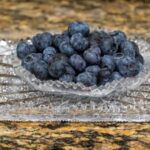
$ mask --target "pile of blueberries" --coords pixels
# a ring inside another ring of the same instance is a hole
[[[144,61],[142,55],[140,54],[138,46],[132,41],[128,40],[124,32],[120,31],[115,31],[107,33],[103,31],[98,30],[90,32],[89,25],[84,22],[77,21],[72,23],[68,26],[68,29],[60,34],[52,34],[48,32],[41,33],[36,35],[32,38],[32,45],[24,40],[21,40],[18,44],[16,49],[18,58],[22,59],[22,66],[35,75],[37,79],[44,80],[57,80],[69,82],[81,83],[87,86],[98,85],[103,85],[107,82],[110,82],[114,80],[118,80],[123,77],[129,77],[136,76],[143,68]]]

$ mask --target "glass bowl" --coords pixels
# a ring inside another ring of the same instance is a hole
[[[134,38],[133,37],[129,40],[136,42],[138,46],[143,57],[145,62],[144,67],[144,68],[137,76],[133,77],[131,77],[123,78],[119,80],[115,80],[111,82],[109,82],[104,85],[96,86],[96,85],[88,87],[84,85],[81,83],[68,82],[64,82],[56,80],[52,80],[42,81],[38,79],[32,74],[24,68],[21,65],[21,60],[17,58],[16,53],[16,47],[17,43],[12,45],[12,61],[15,72],[20,77],[35,89],[41,91],[53,93],[63,94],[72,95],[94,97],[102,97],[107,96],[113,94],[120,94],[121,92],[125,92],[129,90],[132,90],[136,88],[140,85],[147,80],[150,75],[150,44],[145,40],[141,38]],[[31,43],[31,39],[28,39],[27,42]]]
[[[104,87],[107,92],[100,96],[94,95],[80,96],[76,89],[73,94],[68,94],[72,92],[66,90],[65,88],[63,91],[62,87],[57,86],[45,92],[41,88],[41,91],[35,89],[39,89],[41,82],[38,84],[39,81],[32,83],[32,80],[27,76],[22,74],[18,74],[18,67],[23,68],[20,66],[20,62],[15,55],[15,51],[16,43],[9,41],[0,40],[0,96],[1,94],[0,103],[0,120],[19,121],[84,121],[88,121],[92,122],[99,121],[117,121],[121,122],[128,121],[128,122],[135,121],[137,122],[150,121],[150,78],[148,78],[149,74],[149,57],[150,45],[145,39],[141,38],[131,38],[138,44],[142,54],[144,56],[146,69],[142,72],[136,77],[132,79],[125,79],[126,81],[123,80],[116,83],[109,83],[112,85],[107,89],[107,86]],[[116,84],[115,88],[112,86]],[[13,49],[13,55],[11,54]],[[80,92],[84,94],[84,91]],[[60,91],[62,92],[58,92],[57,89]],[[28,71],[24,70],[26,71],[28,75]]]

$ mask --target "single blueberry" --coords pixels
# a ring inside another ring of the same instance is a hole
[[[140,65],[138,61],[134,58],[127,56],[121,59],[119,59],[119,61],[117,63],[117,67],[118,71],[121,75],[125,77],[129,77],[136,76],[139,72],[141,68],[140,69]]]
[[[117,49],[117,48],[113,39],[110,35],[110,37],[108,36],[109,37],[101,38],[99,42],[99,46],[101,50],[103,55],[107,55],[107,54],[111,55],[118,50]]]
[[[126,41],[127,39],[127,38],[124,32],[117,30],[110,33],[111,37],[112,36],[117,47],[118,48],[122,42]]]
[[[28,43],[24,41],[20,41],[17,46],[16,51],[18,58],[23,59],[24,58],[31,53],[37,52],[36,51],[33,46],[28,44]]]
[[[101,68],[100,73],[100,78],[110,78],[111,72],[106,66],[105,68]]]
[[[73,34],[80,33],[85,36],[87,36],[89,33],[89,25],[87,23],[78,21],[76,22],[74,22],[69,25],[68,30],[71,37]]]
[[[98,76],[100,72],[101,69],[100,68],[98,65],[91,65],[93,66],[88,66],[85,71],[88,72],[92,73],[93,75]]]
[[[76,78],[76,82],[79,82],[87,86],[97,85],[95,84],[97,84],[97,80],[96,76],[92,76],[94,75],[88,72],[84,72],[79,74],[78,75]]]
[[[102,85],[107,84],[105,83],[109,82],[111,74],[111,72],[107,67],[105,68],[101,68],[99,78],[98,76],[99,82],[99,84]]]
[[[138,47],[134,42],[130,41],[125,41],[121,43],[120,48],[121,52],[124,53],[125,56],[134,57],[137,55],[135,54],[139,54],[139,48]]]
[[[71,46],[69,42],[63,41],[59,46],[59,48],[60,52],[67,55],[68,56],[70,56],[74,54],[75,52],[74,48]]]
[[[65,72],[66,74],[75,75],[76,73],[74,69],[73,69],[69,64],[65,66]]]
[[[94,31],[92,32],[91,32],[89,37],[90,41],[90,44],[93,45],[100,45],[98,44],[102,41],[101,40],[108,37],[109,39],[110,35],[104,31]]]
[[[88,40],[84,37],[83,36],[81,33],[77,33],[75,34],[71,37],[70,42],[74,49],[79,52],[83,52],[87,47],[88,49],[89,44]]]
[[[75,54],[71,56],[69,60],[70,63],[73,68],[79,72],[81,72],[85,69],[86,65],[86,63],[83,58],[79,55],[77,54]]]
[[[87,63],[91,65],[96,65],[100,64],[100,62],[101,58],[99,54],[91,51],[90,50],[86,50],[85,52],[84,50],[83,56]]]
[[[48,69],[48,65],[45,61],[41,60],[36,62],[35,62],[33,66],[33,73],[36,77],[37,78],[41,80],[47,80],[49,77]]]
[[[67,74],[62,75],[59,79],[60,81],[73,82],[75,77],[73,75]]]
[[[63,60],[58,60],[54,61],[50,66],[49,64],[48,71],[49,69],[49,74],[54,78],[58,78],[62,76],[64,74],[76,75],[75,74],[75,72],[73,68],[67,63]]]
[[[115,67],[115,62],[112,56],[110,55],[104,55],[102,58],[102,59],[101,63],[102,61],[101,65],[103,68],[106,67],[112,72],[114,71]]]
[[[42,54],[40,53],[32,53],[28,55],[22,60],[22,66],[32,73],[33,73],[33,67],[34,63],[39,62],[37,61],[42,60]]]
[[[101,51],[99,47],[94,45],[92,45],[88,50],[99,55],[101,55]]]
[[[65,72],[65,70],[66,62],[65,62],[62,60],[56,60],[58,61],[53,61],[55,62],[51,63],[51,65],[49,65],[48,70],[50,75],[54,78],[58,78],[64,74]]]
[[[43,54],[43,60],[49,64],[53,62],[55,54],[56,54],[56,52],[55,48],[51,47],[46,47],[48,48],[44,49]]]
[[[60,53],[56,53],[55,58],[54,56],[54,61],[61,60],[65,61],[63,62],[68,62],[68,57],[64,54]]]
[[[110,77],[110,81],[116,80],[120,80],[122,77],[122,75],[118,72],[113,72]]]
[[[58,48],[59,48],[60,44],[64,41],[69,42],[70,40],[68,35],[64,34],[57,34],[53,36],[53,45]]]
[[[46,48],[50,46],[51,46],[52,42],[52,36],[49,32],[45,32],[40,34],[35,35],[32,39],[32,42],[35,47],[37,50],[37,51],[41,52]]]
[[[66,30],[62,32],[62,35],[68,37],[69,37],[69,32],[70,31]]]
[[[140,54],[137,54],[135,58],[136,58],[136,60],[140,62],[142,64],[144,64],[144,60],[143,56],[139,53]]]

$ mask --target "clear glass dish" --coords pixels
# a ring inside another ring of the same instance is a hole
[[[121,92],[125,92],[129,90],[132,90],[136,88],[140,85],[147,80],[150,75],[150,52],[149,45],[146,41],[133,38],[129,40],[136,42],[145,61],[144,68],[137,76],[133,77],[123,78],[120,80],[115,80],[112,82],[107,83],[104,85],[87,87],[81,83],[77,83],[71,82],[70,83],[66,82],[50,80],[46,81],[42,81],[38,79],[32,74],[24,68],[21,65],[21,60],[17,58],[16,53],[16,43],[12,48],[13,53],[12,56],[12,62],[14,67],[15,73],[19,76],[25,81],[29,83],[33,88],[40,91],[49,92],[55,94],[55,93],[60,94],[74,95],[79,96],[98,97],[104,97],[109,95],[113,93],[114,94],[120,94]],[[32,41],[28,40],[29,44],[30,43]]]
[[[77,85],[77,88],[72,85],[72,88],[66,87],[61,83],[57,82],[52,85],[50,89],[43,91],[43,88],[49,88],[45,84],[37,79],[27,71],[20,66],[20,62],[15,55],[14,51],[17,44],[12,42],[6,41],[0,41],[0,120],[30,121],[58,121],[62,120],[69,121],[135,121],[139,122],[144,121],[150,121],[150,77],[149,79],[150,71],[150,60],[149,62],[150,54],[150,44],[145,40],[141,38],[132,38],[138,45],[145,60],[145,67],[144,71],[134,78],[123,79],[117,82],[110,83],[110,85],[103,86],[103,93],[100,90],[102,87],[98,87],[98,91],[96,91],[97,87],[91,87],[87,90],[83,85]]]

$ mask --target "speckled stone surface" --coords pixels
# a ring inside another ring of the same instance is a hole
[[[105,1],[95,0],[91,1],[83,0],[84,1],[76,0],[33,0],[30,2],[27,0],[5,0],[0,0],[0,38],[16,40],[30,36],[40,31],[53,30],[61,30],[65,29],[69,22],[76,20],[86,20],[90,25],[114,29],[119,29],[124,31],[128,34],[138,35],[150,38],[150,1],[130,1],[118,0]],[[150,150],[150,123],[113,123],[115,122],[107,123],[79,123],[57,122],[0,122],[0,150],[19,149],[27,150],[31,149],[36,150],[64,150],[62,149],[71,150],[112,150],[110,149],[119,150],[129,150],[127,149],[135,150]]]

